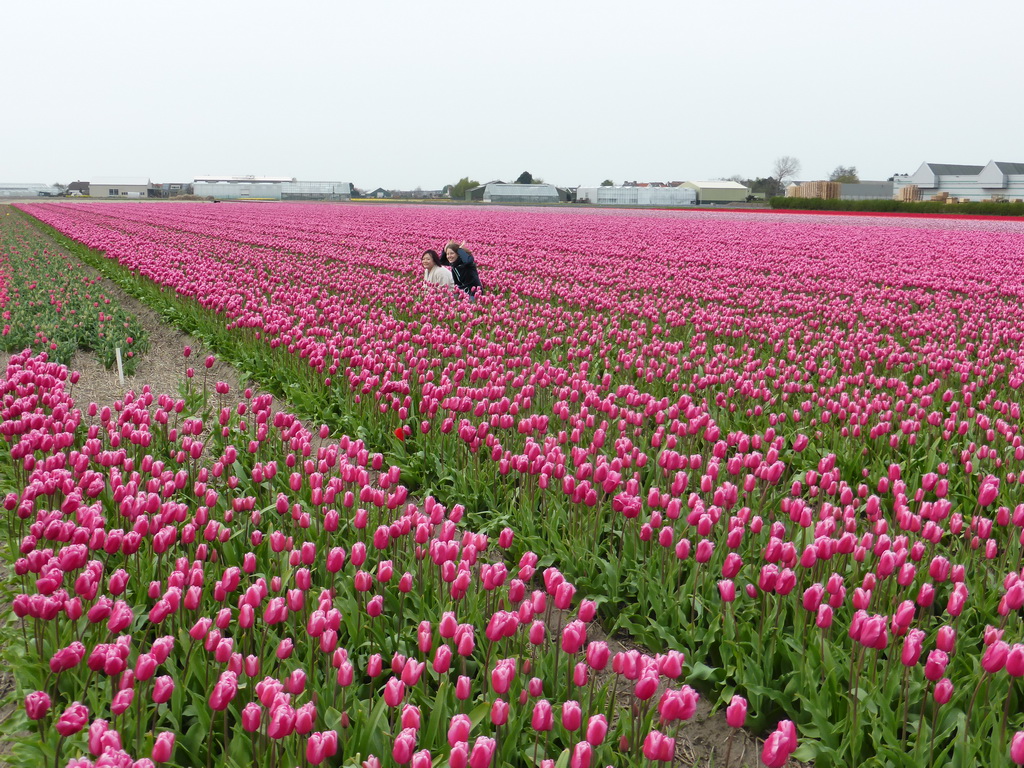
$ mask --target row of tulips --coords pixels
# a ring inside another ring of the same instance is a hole
[[[203,400],[199,413],[186,410],[184,399],[144,391],[108,407],[75,408],[67,368],[27,351],[10,359],[3,385],[0,430],[22,490],[6,496],[8,535],[17,555],[12,571],[20,590],[12,607],[22,626],[11,639],[27,716],[36,729],[16,757],[76,766],[108,765],[297,764],[433,765],[436,759],[479,768],[505,763],[553,765],[560,754],[574,766],[673,761],[677,728],[695,713],[698,693],[683,682],[684,654],[613,653],[606,641],[589,637],[597,608],[552,566],[539,571],[537,554],[519,550],[511,528],[492,538],[461,527],[463,510],[427,498],[421,506],[409,501],[397,467],[388,467],[360,441],[312,431],[253,392],[221,409]],[[765,743],[765,764],[782,765],[796,746],[796,732],[787,720]],[[746,721],[746,702],[736,696],[728,718],[738,728]],[[295,490],[308,481],[324,492],[317,502],[307,502]],[[218,403],[231,399],[225,384],[216,385]]]
[[[108,369],[116,363],[116,348],[122,348],[122,367],[129,375],[136,369],[136,355],[144,353],[148,345],[146,333],[136,319],[128,314],[105,294],[98,275],[85,269],[76,258],[56,247],[51,239],[44,236],[22,216],[5,212],[0,218],[0,252],[4,255],[3,286],[0,290],[0,306],[2,313],[0,348],[14,353],[25,348],[46,352],[55,360],[68,363],[77,349],[93,350]]]
[[[644,215],[461,211],[262,208],[260,214],[200,206],[127,208],[42,207],[32,212],[122,262],[132,273],[176,289],[179,316],[193,299],[217,315],[195,317],[212,325],[229,320],[240,348],[268,353],[267,375],[308,394],[308,405],[364,429],[390,448],[405,482],[466,503],[473,523],[492,533],[511,523],[534,550],[552,553],[572,581],[594,595],[605,594],[607,616],[654,647],[683,647],[724,703],[737,687],[752,701],[764,728],[776,709],[799,721],[820,761],[857,762],[869,753],[916,760],[1005,754],[1020,694],[1015,665],[998,665],[1019,640],[1022,445],[1019,433],[1022,338],[1014,319],[1023,287],[1012,262],[1022,242],[1019,226],[950,223],[885,225]],[[473,306],[413,287],[405,259],[429,231],[471,227],[494,246],[490,295]],[[673,257],[665,269],[675,280],[631,292],[629,277],[640,224],[647,245]],[[526,273],[511,255],[521,242],[520,229],[543,233],[548,252]],[[289,489],[318,506],[328,492],[299,475]],[[857,277],[845,266],[859,258]]]

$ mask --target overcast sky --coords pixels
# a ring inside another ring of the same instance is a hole
[[[1024,23],[1024,2],[794,0],[518,2],[202,0],[106,2],[4,2],[2,7],[0,181],[52,183],[119,175],[148,177],[155,182],[189,181],[201,175],[277,175],[309,180],[350,181],[362,188],[439,188],[460,178],[513,180],[524,170],[558,185],[598,184],[602,179],[646,181],[768,176],[780,154],[799,158],[802,179],[824,178],[837,164],[856,166],[863,180],[913,172],[923,161],[984,164],[991,160],[1024,162],[1022,60],[1016,37]]]

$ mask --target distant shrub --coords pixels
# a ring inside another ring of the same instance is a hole
[[[1024,203],[1010,202],[967,202],[955,204],[934,201],[918,202],[907,202],[884,199],[860,200],[844,200],[790,197],[772,197],[769,202],[772,209],[822,211],[895,212],[936,214],[1024,216]]]

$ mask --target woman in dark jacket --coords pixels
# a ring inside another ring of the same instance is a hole
[[[467,293],[474,301],[476,295],[480,293],[482,287],[475,262],[471,253],[462,247],[465,243],[460,244],[450,241],[445,245],[445,256],[452,268],[452,276],[457,287]]]

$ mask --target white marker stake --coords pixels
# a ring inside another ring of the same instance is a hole
[[[120,384],[123,388],[124,384],[124,378],[123,369],[121,348],[119,347],[115,349],[118,372]]]

